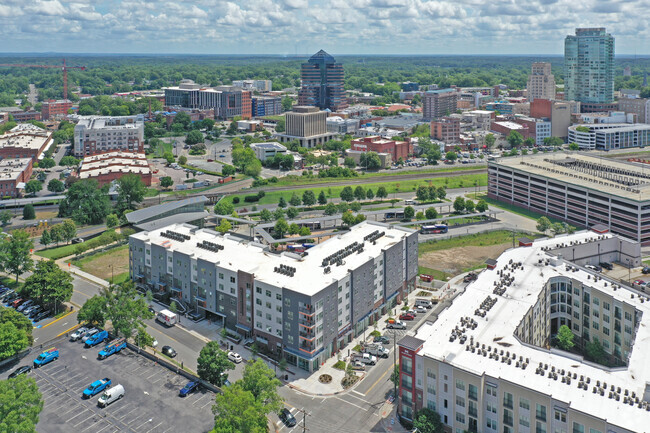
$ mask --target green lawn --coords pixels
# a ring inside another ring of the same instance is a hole
[[[34,252],[37,255],[50,259],[57,260],[61,258],[69,256],[74,254],[75,248],[76,245],[72,244],[56,247],[52,247],[42,250]]]
[[[434,251],[444,250],[457,247],[474,246],[486,246],[497,245],[512,242],[513,238],[513,232],[506,230],[500,230],[491,232],[474,234],[453,238],[437,240],[433,240],[419,244],[418,254],[421,255],[427,252]],[[544,236],[542,234],[526,234],[525,236],[533,239]],[[515,232],[514,237],[516,239],[524,235]]]
[[[148,158],[161,158],[165,152],[170,152],[171,154],[173,150],[173,146],[171,142],[169,143],[163,141],[162,145],[157,146],[155,151],[152,154],[148,155]]]
[[[412,191],[414,194],[418,186],[433,186],[437,187],[444,186],[449,189],[473,186],[475,181],[479,181],[479,186],[483,186],[487,185],[487,174],[479,174],[477,175],[462,175],[453,177],[441,178],[435,178],[428,180],[412,180],[391,182],[371,183],[362,185],[366,190],[369,188],[375,192],[381,186],[385,187],[389,195],[388,199],[392,198],[390,194],[397,193],[402,193]],[[245,203],[243,197],[246,195],[254,195],[254,193],[239,195],[241,201],[234,207],[245,207],[250,208],[256,205],[277,203],[282,196],[288,201],[294,192],[300,196],[307,190],[313,190],[317,197],[323,190],[327,199],[334,198],[339,198],[341,192],[345,186],[340,186],[324,187],[320,188],[316,187],[312,188],[297,189],[290,191],[268,191],[262,199],[254,203]],[[234,196],[229,196],[224,199],[232,202]]]
[[[446,281],[456,275],[454,274],[450,274],[443,271],[422,266],[419,266],[418,269],[419,274],[424,274],[433,276],[435,280]],[[486,268],[486,264],[477,264],[477,265],[462,269],[458,274],[464,273],[480,269]]]
[[[105,251],[90,255],[81,259],[73,260],[71,263],[84,271],[107,281],[113,280],[113,284],[119,284],[129,279],[128,264],[128,245],[122,245]]]
[[[537,220],[541,217],[545,215],[520,207],[507,203],[503,202],[490,198],[485,194],[479,194],[471,194],[471,196],[481,199],[485,200],[490,206],[502,209],[515,214],[535,220]],[[563,221],[550,217],[548,217],[551,223],[561,222]]]

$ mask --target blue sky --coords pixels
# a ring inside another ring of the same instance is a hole
[[[616,54],[649,54],[650,26],[650,0],[440,0],[257,0],[235,1],[209,0],[0,0],[0,52],[164,53],[229,54],[309,54],[321,48],[335,54],[563,54],[563,36],[573,32],[575,27],[604,27],[616,37]]]

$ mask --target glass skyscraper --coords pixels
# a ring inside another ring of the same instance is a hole
[[[348,106],[344,88],[344,74],[343,67],[340,63],[336,63],[335,59],[325,51],[321,50],[309,59],[307,63],[302,64],[301,71],[301,88],[299,94],[299,105],[308,106],[316,106],[324,110],[328,109],[332,111],[337,111]]]
[[[605,28],[577,28],[574,35],[568,35],[565,39],[565,99],[578,101],[585,104],[606,104],[614,101],[614,37],[607,33]]]

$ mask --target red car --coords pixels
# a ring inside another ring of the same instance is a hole
[[[643,280],[638,279],[634,281],[634,284],[639,285],[644,285],[647,283]]]
[[[19,298],[13,301],[12,300],[11,306],[14,308],[16,308],[22,304],[25,300],[26,299],[24,299]]]
[[[400,321],[401,320],[414,320],[415,318],[415,316],[409,313],[406,313],[399,316]]]

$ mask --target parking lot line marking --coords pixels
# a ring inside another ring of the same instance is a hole
[[[371,386],[366,392],[365,394],[368,395],[373,388],[393,369],[390,368],[388,369],[387,369],[385,373],[380,376]]]
[[[158,373],[159,372],[155,372],[148,377],[145,379],[149,380],[153,377],[157,375]]]
[[[368,410],[368,409],[361,406],[355,404],[346,400],[342,399],[337,396],[333,397],[343,402],[358,408],[363,410],[367,412]]]
[[[85,411],[83,411],[76,414],[76,415],[71,418],[70,418],[64,422],[69,423],[70,423],[70,421],[85,413]]]
[[[75,311],[71,311],[61,317],[47,324],[42,326],[41,329],[43,329],[57,322],[73,313]]]
[[[156,428],[162,424],[162,422],[160,422],[160,423],[151,429],[150,430],[149,429],[147,433],[154,431]]]
[[[80,326],[80,324],[77,324],[58,334],[56,337],[59,337],[64,334],[71,331]]]
[[[148,423],[152,421],[152,418],[151,418],[147,420],[136,428],[136,430],[139,430],[140,428],[141,427]]]
[[[108,427],[111,427],[111,424],[109,423],[107,423],[106,426],[101,429],[96,431],[95,433],[100,433],[100,432]]]
[[[60,416],[66,415],[67,414],[74,410],[78,409],[78,406],[76,405],[74,406],[70,409],[65,412],[57,414]]]
[[[211,405],[213,403],[212,399],[209,399],[207,403],[199,408],[201,409],[205,408],[207,406]]]
[[[192,403],[194,405],[200,401],[206,396],[204,395],[201,396]]]
[[[136,407],[132,409],[118,419],[121,421],[123,420],[123,419],[134,411],[138,409],[137,405]]]

